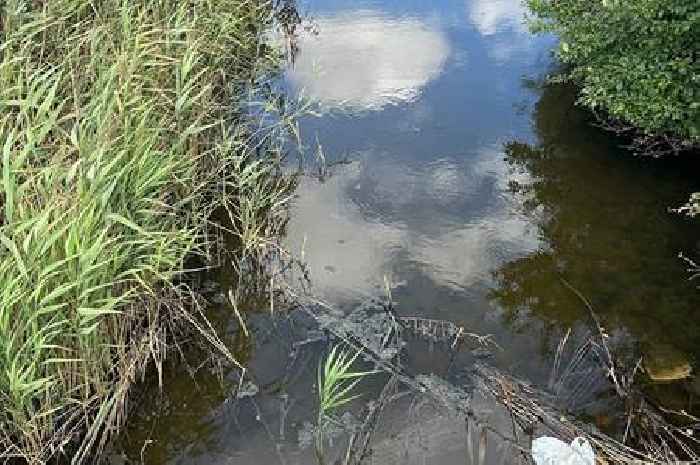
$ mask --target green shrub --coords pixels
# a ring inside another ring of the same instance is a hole
[[[647,136],[671,136],[688,144],[697,144],[700,137],[700,61],[698,55],[700,48],[700,2],[693,0],[526,0],[535,17],[531,23],[534,31],[556,33],[560,38],[558,54],[562,61],[571,66],[567,75],[581,86],[580,102],[595,110],[601,110],[614,119],[634,126]]]

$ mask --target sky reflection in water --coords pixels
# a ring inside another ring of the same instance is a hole
[[[397,20],[371,10],[359,10],[341,14],[317,18],[315,22],[321,33],[318,37],[312,34],[301,35],[299,43],[301,51],[288,75],[288,79],[297,89],[301,89],[313,99],[327,106],[345,106],[355,109],[379,110],[389,103],[411,102],[418,97],[423,86],[439,75],[449,54],[449,43],[441,30],[416,19]]]
[[[328,40],[335,45],[326,47],[301,40],[300,71],[289,72],[292,88],[320,101],[327,110],[321,118],[307,118],[301,123],[310,148],[319,139],[329,160],[346,156],[352,164],[335,166],[323,182],[307,176],[301,183],[291,217],[288,244],[293,251],[304,251],[316,293],[334,305],[351,305],[368,296],[380,293],[386,276],[396,285],[395,295],[404,314],[448,319],[478,332],[491,332],[511,347],[504,362],[533,377],[547,366],[551,351],[547,341],[520,333],[536,334],[543,325],[564,328],[587,318],[580,301],[560,283],[563,276],[574,280],[613,326],[630,331],[630,337],[646,344],[672,333],[684,335],[676,343],[692,351],[697,345],[686,330],[665,314],[691,315],[695,294],[675,256],[678,250],[692,251],[694,246],[684,220],[668,214],[667,207],[681,202],[694,187],[679,175],[684,169],[635,160],[620,152],[609,138],[589,126],[568,92],[540,86],[554,65],[551,58],[552,38],[531,36],[525,22],[526,9],[519,0],[487,0],[423,2],[416,0],[351,2],[339,0],[317,4],[318,35],[308,39],[319,45]],[[544,147],[552,161],[516,164],[504,144],[514,141]],[[512,187],[531,185],[549,189],[529,200],[510,191]],[[624,233],[625,227],[599,221],[608,212],[636,231],[632,235]],[[651,238],[664,238],[663,245],[643,254]],[[309,70],[314,63],[333,63],[317,75]],[[370,30],[371,40],[355,39]],[[570,178],[567,166],[580,170]]]
[[[446,2],[424,3],[364,2],[359,10],[343,4],[320,9],[314,21],[318,35],[304,34],[300,41],[300,54],[287,76],[292,87],[332,112],[320,120],[310,119],[301,124],[309,141],[318,135],[328,156],[348,155],[353,164],[335,167],[324,183],[310,177],[301,182],[290,225],[288,243],[294,252],[302,249],[310,268],[315,292],[335,304],[348,304],[377,293],[386,274],[398,286],[420,275],[433,281],[435,293],[442,288],[470,292],[491,282],[491,270],[517,253],[535,250],[539,245],[536,230],[503,193],[508,175],[501,145],[511,134],[528,134],[527,122],[516,120],[513,102],[524,98],[519,75],[541,66],[543,51],[533,45],[543,42],[526,33],[522,8],[518,0],[479,0],[462,4]],[[499,75],[491,71],[510,59],[508,74]],[[519,48],[532,52],[511,60],[511,50]]]

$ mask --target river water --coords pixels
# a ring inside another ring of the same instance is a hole
[[[338,309],[349,309],[366,299],[383,295],[388,282],[399,315],[446,320],[479,334],[491,334],[502,350],[495,351],[489,362],[537,384],[548,377],[557,343],[568,328],[586,328],[590,323],[589,312],[567,283],[590,301],[608,332],[651,360],[660,351],[666,364],[693,364],[700,351],[699,295],[677,253],[698,254],[699,225],[668,211],[699,189],[696,164],[686,159],[656,160],[637,158],[620,148],[620,142],[592,126],[590,117],[574,105],[574,91],[563,85],[545,85],[546,77],[558,69],[551,53],[555,38],[531,36],[523,20],[526,11],[519,0],[310,0],[298,6],[309,19],[299,28],[298,51],[284,77],[290,95],[303,95],[317,104],[318,115],[300,120],[309,173],[300,180],[284,245],[307,264],[313,294]],[[245,357],[256,385],[236,403],[228,395],[237,382],[202,373],[194,383],[183,370],[166,371],[165,388],[135,416],[124,436],[129,459],[157,464],[313,464],[313,454],[298,444],[299,433],[315,414],[314,381],[316,360],[323,347],[313,340],[300,346],[297,341],[315,333],[309,323],[284,321],[272,324],[263,312],[249,318],[254,338],[246,341]],[[421,457],[385,463],[464,463],[459,445],[428,441]],[[452,368],[442,355],[427,351],[413,355],[415,367],[450,378]],[[660,388],[674,403],[697,397],[697,388],[686,382]],[[321,150],[326,161],[315,160]]]

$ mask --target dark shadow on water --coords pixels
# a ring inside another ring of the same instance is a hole
[[[627,332],[644,353],[653,354],[655,345],[671,344],[693,361],[700,353],[700,308],[700,292],[689,278],[684,262],[678,258],[679,251],[697,257],[700,227],[690,219],[671,213],[668,209],[682,204],[689,193],[698,190],[700,184],[687,175],[699,169],[697,159],[684,158],[658,160],[637,158],[617,146],[622,143],[594,127],[589,114],[574,106],[574,90],[562,85],[545,86],[533,114],[533,124],[539,143],[532,145],[513,141],[505,145],[505,156],[512,169],[511,191],[525,213],[535,219],[543,245],[537,251],[509,262],[494,272],[496,286],[491,292],[492,301],[505,311],[505,320],[526,325],[534,319],[565,328],[588,319],[588,313],[581,301],[561,280],[568,282],[589,299],[609,330]]]

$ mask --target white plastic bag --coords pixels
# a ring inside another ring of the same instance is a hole
[[[590,444],[585,438],[577,437],[569,444],[553,437],[544,436],[533,440],[531,453],[536,465],[595,465],[595,455],[593,449]]]

